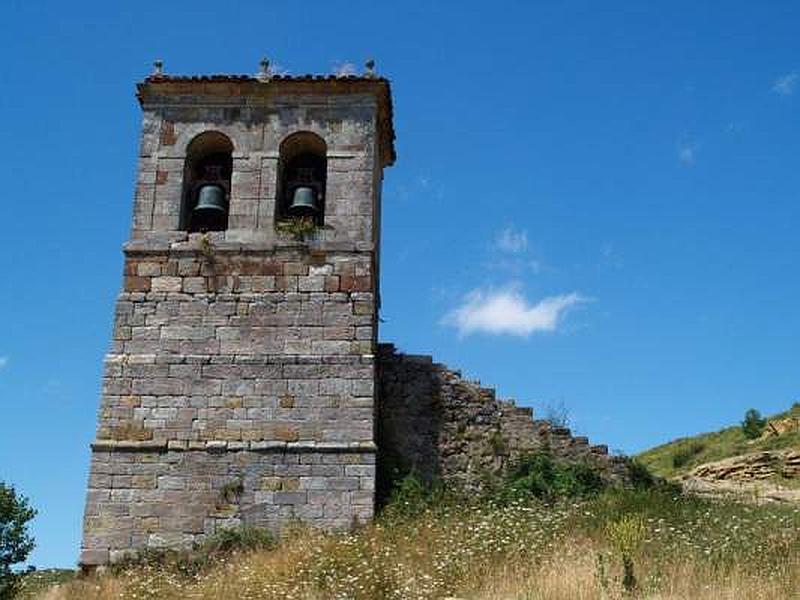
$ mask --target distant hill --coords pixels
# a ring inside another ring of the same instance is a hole
[[[669,479],[683,476],[699,465],[755,452],[773,450],[800,449],[800,430],[796,429],[775,434],[774,428],[780,430],[782,424],[800,419],[800,403],[795,403],[790,410],[768,417],[768,421],[775,427],[767,427],[763,436],[752,441],[746,438],[739,424],[711,433],[703,433],[690,437],[680,438],[641,453],[636,458],[655,474]]]

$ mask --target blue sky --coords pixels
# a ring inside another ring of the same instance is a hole
[[[0,30],[0,115],[4,246],[0,259],[0,479],[16,484],[41,512],[33,527],[39,544],[31,562],[40,566],[71,566],[76,559],[89,454],[98,403],[101,361],[109,341],[114,300],[121,282],[122,246],[129,229],[139,117],[133,86],[162,57],[167,73],[256,72],[262,54],[291,74],[359,69],[368,56],[393,83],[399,161],[385,176],[381,337],[408,352],[428,353],[543,414],[548,406],[566,406],[574,429],[614,448],[632,453],[678,436],[711,430],[738,420],[751,405],[769,414],[800,398],[798,364],[800,133],[799,5],[794,2],[661,3],[593,2],[156,2],[46,2],[6,0]]]

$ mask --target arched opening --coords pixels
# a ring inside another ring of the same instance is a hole
[[[181,215],[181,228],[190,232],[205,231],[219,231],[227,229],[231,182],[233,145],[230,139],[220,132],[208,131],[198,135],[187,146],[184,170],[183,199]]]
[[[284,139],[279,148],[279,162],[276,207],[276,220],[283,220],[293,217],[311,217],[317,225],[323,225],[325,209],[325,192],[327,173],[327,145],[321,137],[311,132],[297,132]]]

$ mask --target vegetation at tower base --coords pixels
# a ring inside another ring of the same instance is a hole
[[[17,493],[13,486],[8,485],[0,480],[0,600],[12,598],[15,594],[21,577],[13,569],[14,565],[24,562],[34,547],[34,541],[28,530],[29,522],[36,516],[36,510],[31,507],[27,498]]]
[[[552,488],[549,494],[519,493],[519,478],[510,476],[503,486],[481,495],[462,495],[441,485],[430,486],[411,476],[403,480],[389,503],[373,522],[345,532],[325,532],[297,522],[287,527],[273,545],[254,549],[247,547],[216,555],[213,561],[181,563],[177,557],[164,561],[132,561],[125,567],[63,585],[48,595],[48,600],[102,600],[114,598],[209,599],[226,598],[396,600],[456,598],[470,600],[652,597],[705,599],[732,598],[782,599],[796,597],[800,587],[800,512],[784,506],[757,507],[731,502],[714,502],[680,494],[676,487],[660,484],[637,488],[611,485],[565,497],[557,494],[563,487]],[[543,473],[559,472],[561,467],[539,454],[518,471],[523,479],[538,473],[548,482],[559,479]]]

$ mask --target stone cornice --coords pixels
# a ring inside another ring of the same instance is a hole
[[[371,242],[325,241],[311,241],[307,243],[302,242],[277,240],[278,241],[251,242],[245,243],[227,241],[213,241],[213,254],[229,255],[268,254],[290,251],[305,253],[323,252],[330,253],[356,253],[374,252],[375,244]],[[131,240],[123,245],[123,252],[127,255],[169,254],[176,255],[195,256],[201,252],[197,244],[191,241],[187,241],[185,232],[174,232],[162,239],[152,238]]]
[[[91,449],[96,452],[113,452],[117,451],[130,452],[198,451],[213,452],[235,452],[242,451],[282,453],[375,453],[377,448],[374,442],[322,442],[306,441],[292,442],[270,441],[228,441],[222,440],[192,441],[172,440],[168,441],[144,440],[97,440],[91,444]]]

